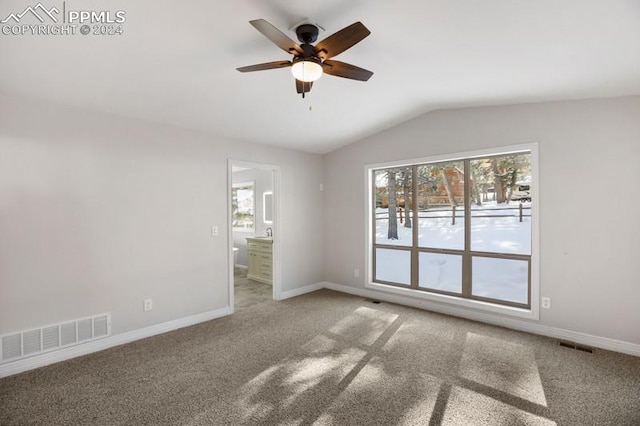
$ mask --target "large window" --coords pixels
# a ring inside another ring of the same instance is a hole
[[[445,160],[419,162],[415,164],[386,166],[370,168],[372,188],[372,211],[371,277],[373,282],[390,286],[519,308],[530,309],[532,297],[532,188],[534,184],[534,170],[531,149],[513,151]]]
[[[245,231],[251,232],[255,230],[255,186],[254,182],[245,182],[241,183],[234,183],[232,186],[232,220],[234,230]]]

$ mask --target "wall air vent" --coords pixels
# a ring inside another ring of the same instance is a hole
[[[111,322],[110,313],[90,317],[69,321],[29,330],[7,334],[0,336],[0,364],[52,351],[74,345],[88,342],[111,335]]]

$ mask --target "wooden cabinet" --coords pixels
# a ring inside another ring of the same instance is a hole
[[[272,249],[273,243],[272,239],[264,238],[247,238],[248,271],[247,278],[257,281],[272,285],[272,277],[273,273],[272,266]]]

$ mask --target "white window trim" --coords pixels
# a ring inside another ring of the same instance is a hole
[[[538,145],[535,141],[530,143],[463,152],[365,165],[364,169],[365,177],[365,197],[367,217],[365,221],[365,287],[370,289],[390,293],[478,310],[500,314],[507,316],[535,320],[539,320],[540,299],[539,282],[539,166]],[[373,282],[372,269],[373,227],[371,209],[373,202],[371,188],[373,184],[372,179],[372,170],[381,168],[405,166],[415,164],[457,160],[465,158],[514,153],[527,150],[531,152],[532,185],[531,190],[532,199],[531,256],[531,300],[530,309],[519,308],[480,301],[454,296],[426,292],[418,290],[398,287]]]

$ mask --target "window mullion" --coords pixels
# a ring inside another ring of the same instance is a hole
[[[419,236],[418,229],[419,224],[418,217],[418,198],[417,194],[418,188],[417,165],[412,165],[411,170],[412,184],[411,209],[412,215],[411,222],[412,228],[411,271],[411,288],[418,288],[419,278],[419,265],[418,236]],[[405,205],[406,207],[406,200]]]
[[[464,245],[462,283],[462,293],[463,297],[470,297],[472,293],[471,289],[472,275],[471,248],[471,199],[470,188],[471,188],[470,179],[471,173],[470,160],[465,158],[464,163],[464,207]]]

